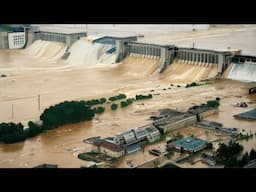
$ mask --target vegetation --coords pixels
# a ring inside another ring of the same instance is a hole
[[[206,148],[207,149],[213,149],[213,144],[211,143],[207,143]]]
[[[190,83],[192,84],[188,84],[184,87],[187,88],[197,86],[198,86],[200,85],[195,82]]]
[[[124,94],[118,94],[120,95],[110,97],[109,100],[110,101],[114,101],[124,99],[126,99],[127,96]]]
[[[66,101],[53,106],[51,106],[43,111],[40,117],[43,123],[43,129],[47,130],[48,129],[52,129],[64,124],[81,122],[84,121],[91,120],[94,116],[95,111],[88,106],[83,104],[85,103],[84,102],[72,101]]]
[[[214,107],[220,106],[219,105],[219,101],[217,100],[211,100],[207,101],[207,105],[206,103],[207,107],[211,107],[209,108]]]
[[[105,108],[101,106],[94,108],[94,112],[97,114],[100,114],[104,112],[105,110]]]
[[[243,167],[251,161],[256,159],[256,152],[253,148],[250,152],[251,153],[246,152],[245,155],[244,153],[240,159],[236,158],[233,158],[232,161],[233,164],[231,165],[234,165],[229,167]]]
[[[43,130],[42,126],[39,125],[31,121],[29,121],[28,124],[29,128],[25,129],[24,132],[27,138],[33,137],[37,135],[43,131]]]
[[[23,141],[27,138],[33,137],[37,135],[43,131],[43,127],[31,121],[29,121],[28,124],[29,127],[26,129],[24,129],[24,126],[20,123],[16,124],[12,122],[6,123],[1,123],[0,126],[0,141],[7,143],[13,143],[21,141]]]
[[[107,100],[106,98],[100,98],[100,104],[104,104]]]
[[[84,100],[78,101],[66,101],[59,103],[44,110],[40,117],[40,119],[42,122],[41,126],[31,121],[28,122],[28,128],[24,129],[24,126],[20,123],[16,124],[11,122],[9,123],[0,123],[0,142],[11,143],[22,141],[28,138],[33,137],[46,130],[53,129],[65,124],[75,123],[92,120],[95,114],[100,114],[105,111],[105,107],[101,106],[98,106],[94,108],[91,108],[92,106],[106,103],[108,99],[105,98],[93,99],[85,101]],[[152,98],[151,94],[145,96],[143,95],[136,95],[136,99],[130,98],[126,100],[121,102],[121,107],[125,107],[132,104],[136,100]],[[126,94],[120,94],[109,98],[110,101],[120,100],[126,98]],[[111,106],[112,111],[118,109],[118,105],[114,103]]]
[[[147,99],[151,99],[153,97],[152,94],[147,94],[149,95],[136,95],[135,98],[137,100]]]
[[[118,108],[118,104],[114,103],[111,105],[111,110],[116,110]]]
[[[219,163],[224,164],[226,168],[227,167],[234,167],[238,165],[238,162],[237,157],[243,150],[243,146],[236,142],[230,141],[228,144],[228,145],[221,143],[223,144],[219,144],[219,148],[217,150],[215,157],[216,162]]]
[[[0,126],[0,141],[7,143],[12,143],[21,141],[25,140],[26,137],[24,133],[23,125],[20,123],[16,124],[12,122],[8,123],[1,123]]]
[[[204,103],[203,103],[200,105],[195,105],[189,108],[189,110],[193,110],[192,109],[194,110],[200,108],[206,107],[211,108],[218,107],[220,105],[219,100],[218,101],[216,97],[216,100],[208,100],[206,104]]]
[[[7,75],[3,74],[1,74],[1,77],[7,77]]]
[[[134,100],[135,99],[130,98],[125,101],[121,101],[121,103],[120,104],[122,108],[126,107],[132,104]]]

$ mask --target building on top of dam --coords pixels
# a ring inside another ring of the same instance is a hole
[[[75,32],[74,30],[54,31],[55,30],[40,31],[39,26],[21,25],[10,26],[5,30],[1,30],[0,33],[0,48],[18,49],[27,47],[27,46],[31,45],[34,41],[39,40],[51,41],[62,42],[66,44],[67,48],[67,49],[76,41],[82,37],[86,37],[87,36],[87,32]]]

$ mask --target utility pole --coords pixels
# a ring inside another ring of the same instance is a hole
[[[12,103],[12,121],[14,118],[14,105]]]
[[[38,109],[40,113],[40,93],[38,96]]]

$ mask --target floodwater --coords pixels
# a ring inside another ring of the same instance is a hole
[[[207,118],[220,122],[225,126],[236,127],[247,132],[256,132],[255,122],[234,119],[232,115],[249,110],[256,107],[256,96],[248,96],[248,88],[256,85],[255,83],[249,83],[225,79],[220,80],[201,86],[185,89],[184,84],[195,79],[190,76],[196,76],[196,80],[201,80],[214,73],[216,69],[203,66],[196,66],[200,72],[199,76],[194,69],[194,65],[184,64],[183,69],[190,72],[185,72],[175,65],[162,74],[158,75],[159,60],[147,58],[127,57],[121,64],[103,64],[87,67],[82,65],[74,66],[69,66],[67,62],[61,62],[54,57],[63,50],[63,45],[57,45],[53,54],[45,53],[49,57],[42,57],[37,54],[30,54],[16,50],[0,50],[0,73],[8,76],[0,78],[0,122],[21,122],[25,124],[30,120],[38,120],[40,114],[45,108],[65,100],[76,100],[107,97],[120,93],[126,93],[130,98],[138,94],[154,94],[152,99],[135,102],[127,108],[111,111],[109,104],[106,104],[106,112],[95,117],[93,121],[70,125],[66,125],[39,135],[26,141],[13,144],[0,144],[0,167],[32,167],[42,163],[55,163],[62,167],[79,167],[87,162],[80,160],[76,157],[78,153],[90,150],[90,146],[82,142],[83,139],[94,136],[110,137],[120,132],[142,125],[149,122],[148,118],[156,113],[159,108],[173,108],[184,111],[192,105],[205,102],[216,97],[221,97],[220,112]],[[139,152],[128,157],[119,165],[124,168],[126,160],[131,160],[138,164],[154,158],[147,153]],[[249,108],[237,108],[231,105],[244,100],[249,103]],[[247,142],[246,149],[256,148],[255,139]],[[41,98],[40,111],[38,107],[38,94]],[[201,133],[194,130],[194,135],[199,134],[203,137],[206,135]],[[175,70],[183,75],[179,80]],[[215,139],[215,134],[209,134],[210,139]],[[213,37],[211,46],[215,46]],[[12,104],[14,114],[12,118]],[[256,37],[252,34],[251,40]],[[240,34],[243,38],[243,30]],[[170,86],[171,82],[175,86]],[[149,147],[159,147],[154,145]],[[177,85],[181,85],[180,89]]]

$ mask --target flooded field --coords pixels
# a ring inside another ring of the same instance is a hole
[[[248,88],[256,85],[256,83],[251,83],[226,79],[220,79],[198,87],[184,88],[185,84],[192,81],[198,81],[212,75],[216,72],[215,68],[185,64],[178,65],[178,62],[171,66],[162,74],[158,74],[159,60],[146,58],[128,57],[121,63],[117,64],[102,63],[104,64],[86,66],[90,60],[84,61],[86,64],[73,65],[76,61],[72,59],[72,66],[66,61],[59,60],[58,55],[64,50],[64,45],[58,44],[52,45],[39,43],[40,50],[33,52],[25,50],[0,50],[0,74],[4,74],[8,77],[0,77],[0,122],[21,122],[25,124],[30,120],[38,120],[43,110],[51,105],[67,100],[79,100],[113,96],[119,93],[125,93],[129,98],[139,94],[153,94],[153,99],[138,101],[126,108],[111,111],[109,103],[105,105],[106,112],[95,117],[93,121],[70,125],[66,125],[39,135],[26,141],[13,144],[0,144],[0,167],[32,167],[42,163],[54,163],[62,167],[79,167],[87,163],[77,158],[78,153],[90,150],[90,146],[82,142],[83,139],[94,136],[111,137],[120,132],[149,123],[149,117],[157,113],[160,108],[172,108],[185,111],[194,104],[200,104],[217,97],[221,98],[221,103],[218,114],[207,117],[207,120],[213,120],[221,123],[227,127],[235,127],[246,132],[256,132],[256,126],[254,121],[236,120],[232,115],[256,108],[256,95],[248,95]],[[118,167],[127,167],[127,161],[131,160],[136,165],[155,157],[146,152],[153,147],[164,147],[165,142],[147,146],[144,153],[141,151],[126,157]],[[226,138],[214,133],[193,127],[177,130],[184,135],[194,135],[204,139],[214,140]],[[256,147],[256,138],[248,141],[242,141],[246,151]],[[246,108],[233,107],[233,103],[246,101],[250,105]],[[41,98],[41,105],[39,110],[37,100],[39,94]],[[214,35],[208,45],[214,47]],[[255,38],[254,33],[250,32],[251,39]],[[51,53],[45,50],[56,50]],[[242,40],[244,33],[240,31]],[[14,114],[12,118],[12,105]],[[237,44],[238,48],[243,45]],[[204,165],[195,164],[199,167]],[[82,57],[79,61],[83,61]]]

